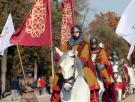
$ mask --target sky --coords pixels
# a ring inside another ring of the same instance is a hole
[[[126,7],[130,1],[131,0],[89,0],[89,7],[87,7],[93,10],[89,10],[87,14],[87,16],[85,20],[85,25],[88,25],[88,22],[90,22],[94,19],[94,15],[99,13],[102,12],[112,11],[115,12],[118,16],[122,16],[121,15],[124,11]]]

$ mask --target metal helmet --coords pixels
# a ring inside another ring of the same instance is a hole
[[[80,32],[81,35],[82,31],[82,30],[80,26],[78,25],[76,25],[71,28],[71,33],[73,36],[75,32]]]
[[[118,57],[118,53],[116,51],[112,51],[111,56],[113,61],[114,60],[118,60],[119,58]]]
[[[111,56],[115,56],[116,55],[117,57],[117,52],[116,51],[112,51]]]
[[[98,45],[98,42],[96,38],[95,37],[91,37],[93,38],[90,38],[90,45]]]

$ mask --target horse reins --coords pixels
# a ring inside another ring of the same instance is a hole
[[[74,65],[71,67],[74,67],[73,77],[72,75],[70,78],[66,79],[65,78],[63,84],[68,83],[72,85],[72,88],[75,82],[79,76],[79,73],[78,75],[75,79],[75,75],[76,67],[73,66],[77,63],[74,61]],[[72,82],[68,82],[71,80],[74,80]]]

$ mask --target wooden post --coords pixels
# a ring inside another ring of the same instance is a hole
[[[37,65],[37,61],[35,59],[34,64],[34,79],[37,80],[37,72],[38,74],[37,67],[38,69]]]
[[[54,78],[54,68],[53,55],[53,51],[51,49],[51,63],[52,75],[53,80]]]
[[[16,47],[17,45],[17,49],[20,61],[21,67],[23,74],[25,82],[26,82],[26,78],[23,66],[21,57],[19,47],[17,43]]]
[[[54,69],[53,56],[53,51],[51,50],[51,64],[52,74],[52,78],[54,78]],[[54,48],[52,46],[53,44],[52,31],[51,29],[50,33],[51,31],[51,49]],[[51,12],[51,0],[49,0],[49,7],[48,7]],[[51,23],[52,22],[51,19],[51,13],[49,13],[49,18]],[[52,27],[50,23],[50,25],[50,30]]]

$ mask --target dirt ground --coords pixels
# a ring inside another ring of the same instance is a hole
[[[123,100],[121,101],[124,102],[135,102],[135,94],[131,95],[127,97]]]
[[[123,100],[120,102],[135,102],[135,94],[134,94],[132,95],[131,95],[127,97]],[[37,99],[39,99],[39,102],[50,102],[49,99],[50,99],[50,95],[44,95],[46,96],[41,96]]]
[[[50,95],[48,94],[44,95],[40,95],[42,96],[37,95],[39,102],[51,102],[49,101],[50,99]],[[127,97],[123,100],[120,102],[135,102],[135,94],[134,94],[132,95],[131,95]],[[9,96],[7,97],[1,101],[0,102],[13,102],[11,100],[11,96]],[[20,102],[19,98],[16,102]]]
[[[134,94],[132,95],[131,95],[127,97],[123,100],[120,102],[135,102],[135,94]],[[49,99],[50,99],[50,95],[47,95],[43,96],[39,96],[41,97],[37,99],[39,99],[39,102],[50,102]]]
[[[46,95],[37,95],[39,102],[51,102],[49,101],[50,99],[50,95],[48,94],[44,94]],[[11,101],[11,96],[12,95],[8,96],[5,98],[1,100],[0,101],[1,102],[20,102],[20,97],[17,97],[19,98],[15,101]]]

